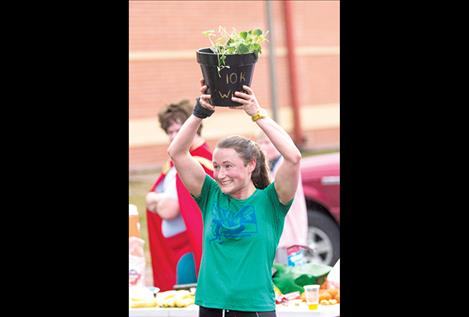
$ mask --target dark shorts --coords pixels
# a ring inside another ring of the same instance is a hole
[[[276,313],[275,311],[263,312],[255,312],[241,311],[221,309],[209,308],[199,306],[199,317],[276,317]]]

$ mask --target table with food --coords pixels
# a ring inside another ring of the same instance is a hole
[[[329,306],[319,305],[318,310],[309,310],[306,304],[298,306],[291,306],[277,305],[276,312],[277,317],[333,317],[340,316],[340,304],[330,305]],[[183,308],[164,308],[156,307],[134,308],[129,308],[129,317],[198,317],[198,305],[190,305]]]
[[[129,317],[198,317],[198,306],[194,304],[194,293],[186,290],[172,290],[164,292],[157,293],[155,297],[151,297],[150,291],[145,291],[135,292],[130,299]],[[335,298],[339,298],[339,291],[333,292],[322,290],[320,296],[320,303],[316,309],[309,309],[308,305],[302,296],[295,293],[287,294],[279,296],[277,300],[276,311],[278,317],[333,317],[340,316],[340,305]]]
[[[340,316],[340,285],[326,279],[331,267],[322,265],[310,264],[299,267],[290,267],[278,264],[274,265],[273,286],[275,295],[276,313],[278,317],[333,317]],[[197,317],[199,307],[194,304],[196,287],[189,287],[185,289],[177,289],[160,292],[157,287],[132,287],[129,292],[129,317]],[[309,286],[315,286],[317,294],[313,294],[314,300],[308,294]]]

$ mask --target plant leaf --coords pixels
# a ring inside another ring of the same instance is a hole
[[[238,53],[243,54],[249,53],[249,47],[246,45],[242,43],[240,43],[238,47]]]
[[[258,29],[256,29],[252,32],[256,35],[259,36],[262,34],[262,30]]]
[[[255,53],[257,57],[261,52],[262,47],[261,44],[267,40],[265,36],[269,33],[266,31],[264,36],[262,29],[252,29],[247,31],[237,32],[234,28],[230,34],[224,27],[220,26],[219,25],[218,30],[207,30],[202,33],[207,36],[211,44],[210,49],[217,55],[218,63],[217,69],[220,77],[220,71],[230,67],[225,63],[226,59],[226,55],[233,54],[240,54]]]
[[[261,46],[257,43],[252,44],[250,46],[250,50],[254,52],[260,52],[261,50]]]

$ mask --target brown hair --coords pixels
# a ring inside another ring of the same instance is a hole
[[[231,136],[223,139],[215,146],[218,148],[231,148],[235,150],[240,156],[246,166],[250,160],[256,160],[256,166],[252,173],[251,178],[255,187],[259,189],[263,189],[270,184],[269,174],[267,168],[266,160],[264,155],[257,143],[241,136]]]
[[[158,112],[158,117],[160,126],[167,134],[167,130],[172,123],[178,123],[182,124],[189,118],[193,111],[193,107],[188,99],[180,101],[179,103],[172,103],[166,106]],[[202,123],[201,123],[196,133],[200,136],[201,135]]]

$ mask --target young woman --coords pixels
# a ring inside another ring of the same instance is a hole
[[[205,94],[207,87],[203,85],[193,113],[185,122],[169,147],[168,152],[175,165],[181,179],[200,207],[204,224],[203,251],[197,287],[195,303],[200,306],[199,316],[257,316],[266,317],[275,316],[275,306],[271,270],[278,242],[282,232],[286,214],[290,207],[297,188],[299,179],[301,154],[287,133],[276,123],[265,115],[250,87],[244,85],[245,92],[235,92],[232,100],[241,104],[237,109],[242,109],[263,131],[282,155],[284,159],[276,174],[274,182],[270,183],[265,157],[256,143],[240,136],[234,136],[223,139],[217,145],[213,153],[214,178],[206,175],[200,164],[189,154],[190,145],[202,120],[212,114],[216,107],[210,104],[210,95]]]

